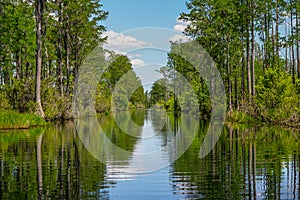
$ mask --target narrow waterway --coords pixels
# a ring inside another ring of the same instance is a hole
[[[269,127],[252,127],[233,124],[225,126],[222,134],[212,151],[204,158],[199,159],[199,151],[208,129],[209,123],[202,121],[195,122],[153,110],[138,110],[132,113],[119,113],[114,119],[110,116],[101,115],[96,120],[104,137],[91,137],[91,130],[84,125],[78,126],[71,122],[60,125],[54,125],[44,128],[5,132],[0,133],[0,199],[36,199],[40,198],[51,199],[151,199],[287,199],[299,199],[300,172],[299,168],[300,160],[299,131],[293,131]],[[115,147],[121,149],[125,152],[120,154]],[[193,135],[194,127],[198,127],[198,131]],[[110,141],[110,145],[105,144],[106,139]]]

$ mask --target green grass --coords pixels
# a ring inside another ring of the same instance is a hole
[[[38,126],[42,126],[46,125],[46,122],[40,117],[30,114],[22,114],[15,111],[0,111],[0,129],[26,129],[32,127]]]

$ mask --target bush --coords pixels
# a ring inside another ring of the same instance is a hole
[[[68,119],[72,118],[71,107],[71,97],[65,96],[60,96],[60,95],[55,87],[53,87],[54,83],[54,81],[50,79],[43,81],[42,94],[42,105],[45,116],[46,121],[51,121],[59,119]]]
[[[0,101],[1,99],[0,104],[0,110],[4,110],[11,109],[11,106],[7,97],[6,93],[4,91],[0,91]]]
[[[298,98],[296,92],[296,88],[292,81],[291,77],[285,72],[281,70],[277,69],[273,69],[269,68],[271,69],[266,70],[265,75],[261,76],[256,86],[256,96],[254,100],[257,110],[258,114],[266,121],[276,123],[281,123],[286,120],[292,116],[297,112],[298,108],[297,101],[298,103]]]
[[[245,112],[237,111],[234,111],[227,113],[227,118],[229,121],[243,123],[257,123],[258,121],[258,119],[252,117],[246,113]]]

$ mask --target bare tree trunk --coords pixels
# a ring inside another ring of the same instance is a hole
[[[252,15],[253,18],[251,19],[252,23],[251,27],[252,31],[251,29],[252,35],[252,47],[251,49],[252,53],[251,51],[252,56],[251,54],[252,60],[252,95],[255,96],[255,38],[254,21],[254,2],[252,1],[252,10],[253,14],[252,12],[253,17]]]
[[[275,41],[276,45],[276,54],[278,60],[279,57],[279,10],[278,5],[279,7],[278,2],[278,0],[276,0],[276,17],[275,15],[276,20],[275,37],[276,37]],[[278,62],[277,60],[277,64],[279,64]]]
[[[227,50],[227,58],[226,60],[227,64],[228,82],[228,88],[229,104],[229,111],[232,111],[233,110],[232,101],[232,89],[231,76],[230,78],[231,74],[231,67],[229,62],[230,52],[230,45],[228,45]]]
[[[237,77],[235,74],[234,81],[235,95],[235,107],[238,111],[239,107],[239,103],[238,88],[238,84]]]
[[[249,97],[250,99],[252,94],[251,85],[251,73],[250,58],[250,43],[249,39],[250,41],[249,34],[249,27],[247,31],[248,32],[247,41],[247,48],[246,52],[247,58],[247,75],[248,91]]]
[[[241,93],[242,102],[245,98],[245,61],[244,46],[245,46],[244,41],[244,14],[243,12],[242,27],[241,31],[242,33],[241,37],[242,45],[242,67],[241,84],[241,92],[242,94]],[[242,1],[242,6],[243,4],[243,0]]]
[[[264,71],[266,67],[267,69],[268,64],[268,45],[269,39],[268,26],[268,22],[267,15],[265,12],[264,16],[265,20],[265,31],[264,29],[265,34],[264,49],[265,47],[264,56],[264,67],[263,65]],[[267,10],[266,11],[267,13]]]
[[[288,38],[287,22],[287,19],[285,19],[285,69],[287,73],[288,71],[288,47],[287,43],[288,39],[287,36]]]
[[[41,78],[42,58],[42,22],[43,14],[44,0],[36,0],[35,5],[36,26],[36,41],[37,45],[36,60],[36,84],[35,91],[36,89],[36,94],[37,112],[38,115],[44,118],[45,117],[44,114],[41,102]]]
[[[21,76],[21,63],[20,50],[17,50],[16,53],[16,79],[19,80],[20,80]]]
[[[59,32],[58,51],[58,59],[57,76],[57,81],[59,88],[60,95],[63,96],[63,84],[62,77],[63,79],[62,68],[63,59],[62,52],[63,54],[62,49],[63,48],[62,41],[62,27],[63,17],[62,4],[61,0],[57,0],[57,3],[59,7],[59,29],[58,34]]]
[[[294,50],[294,41],[293,36],[294,38],[293,25],[293,8],[291,8],[291,18],[290,16],[291,24],[291,36],[292,40],[291,44],[292,64],[292,78],[294,84],[295,82],[295,65]],[[290,2],[291,6],[292,4],[292,0]]]
[[[300,59],[299,44],[299,33],[298,29],[299,23],[298,8],[297,6],[296,11],[296,29],[297,27],[296,32],[296,47],[297,61],[298,77],[299,79],[300,77]]]
[[[65,51],[66,55],[65,60],[65,64],[67,72],[67,77],[66,90],[66,94],[69,95],[70,89],[69,91],[70,87],[70,79],[71,73],[70,66],[70,62],[69,58],[70,54],[70,46],[69,42],[70,36],[69,30],[70,26],[69,22],[69,18],[68,13],[65,20],[66,20],[65,34],[64,38],[65,46]]]
[[[272,20],[272,66],[274,66],[275,62],[275,53],[276,55],[275,51],[276,53],[275,44],[275,40],[276,42],[275,36],[274,23]]]

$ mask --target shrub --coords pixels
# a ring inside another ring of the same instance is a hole
[[[266,121],[280,123],[292,116],[297,111],[298,107],[297,103],[298,99],[296,92],[296,88],[292,81],[291,77],[285,72],[281,70],[277,69],[273,69],[269,68],[271,69],[266,70],[265,75],[261,76],[257,84],[256,89],[255,106],[256,104],[258,114]]]

